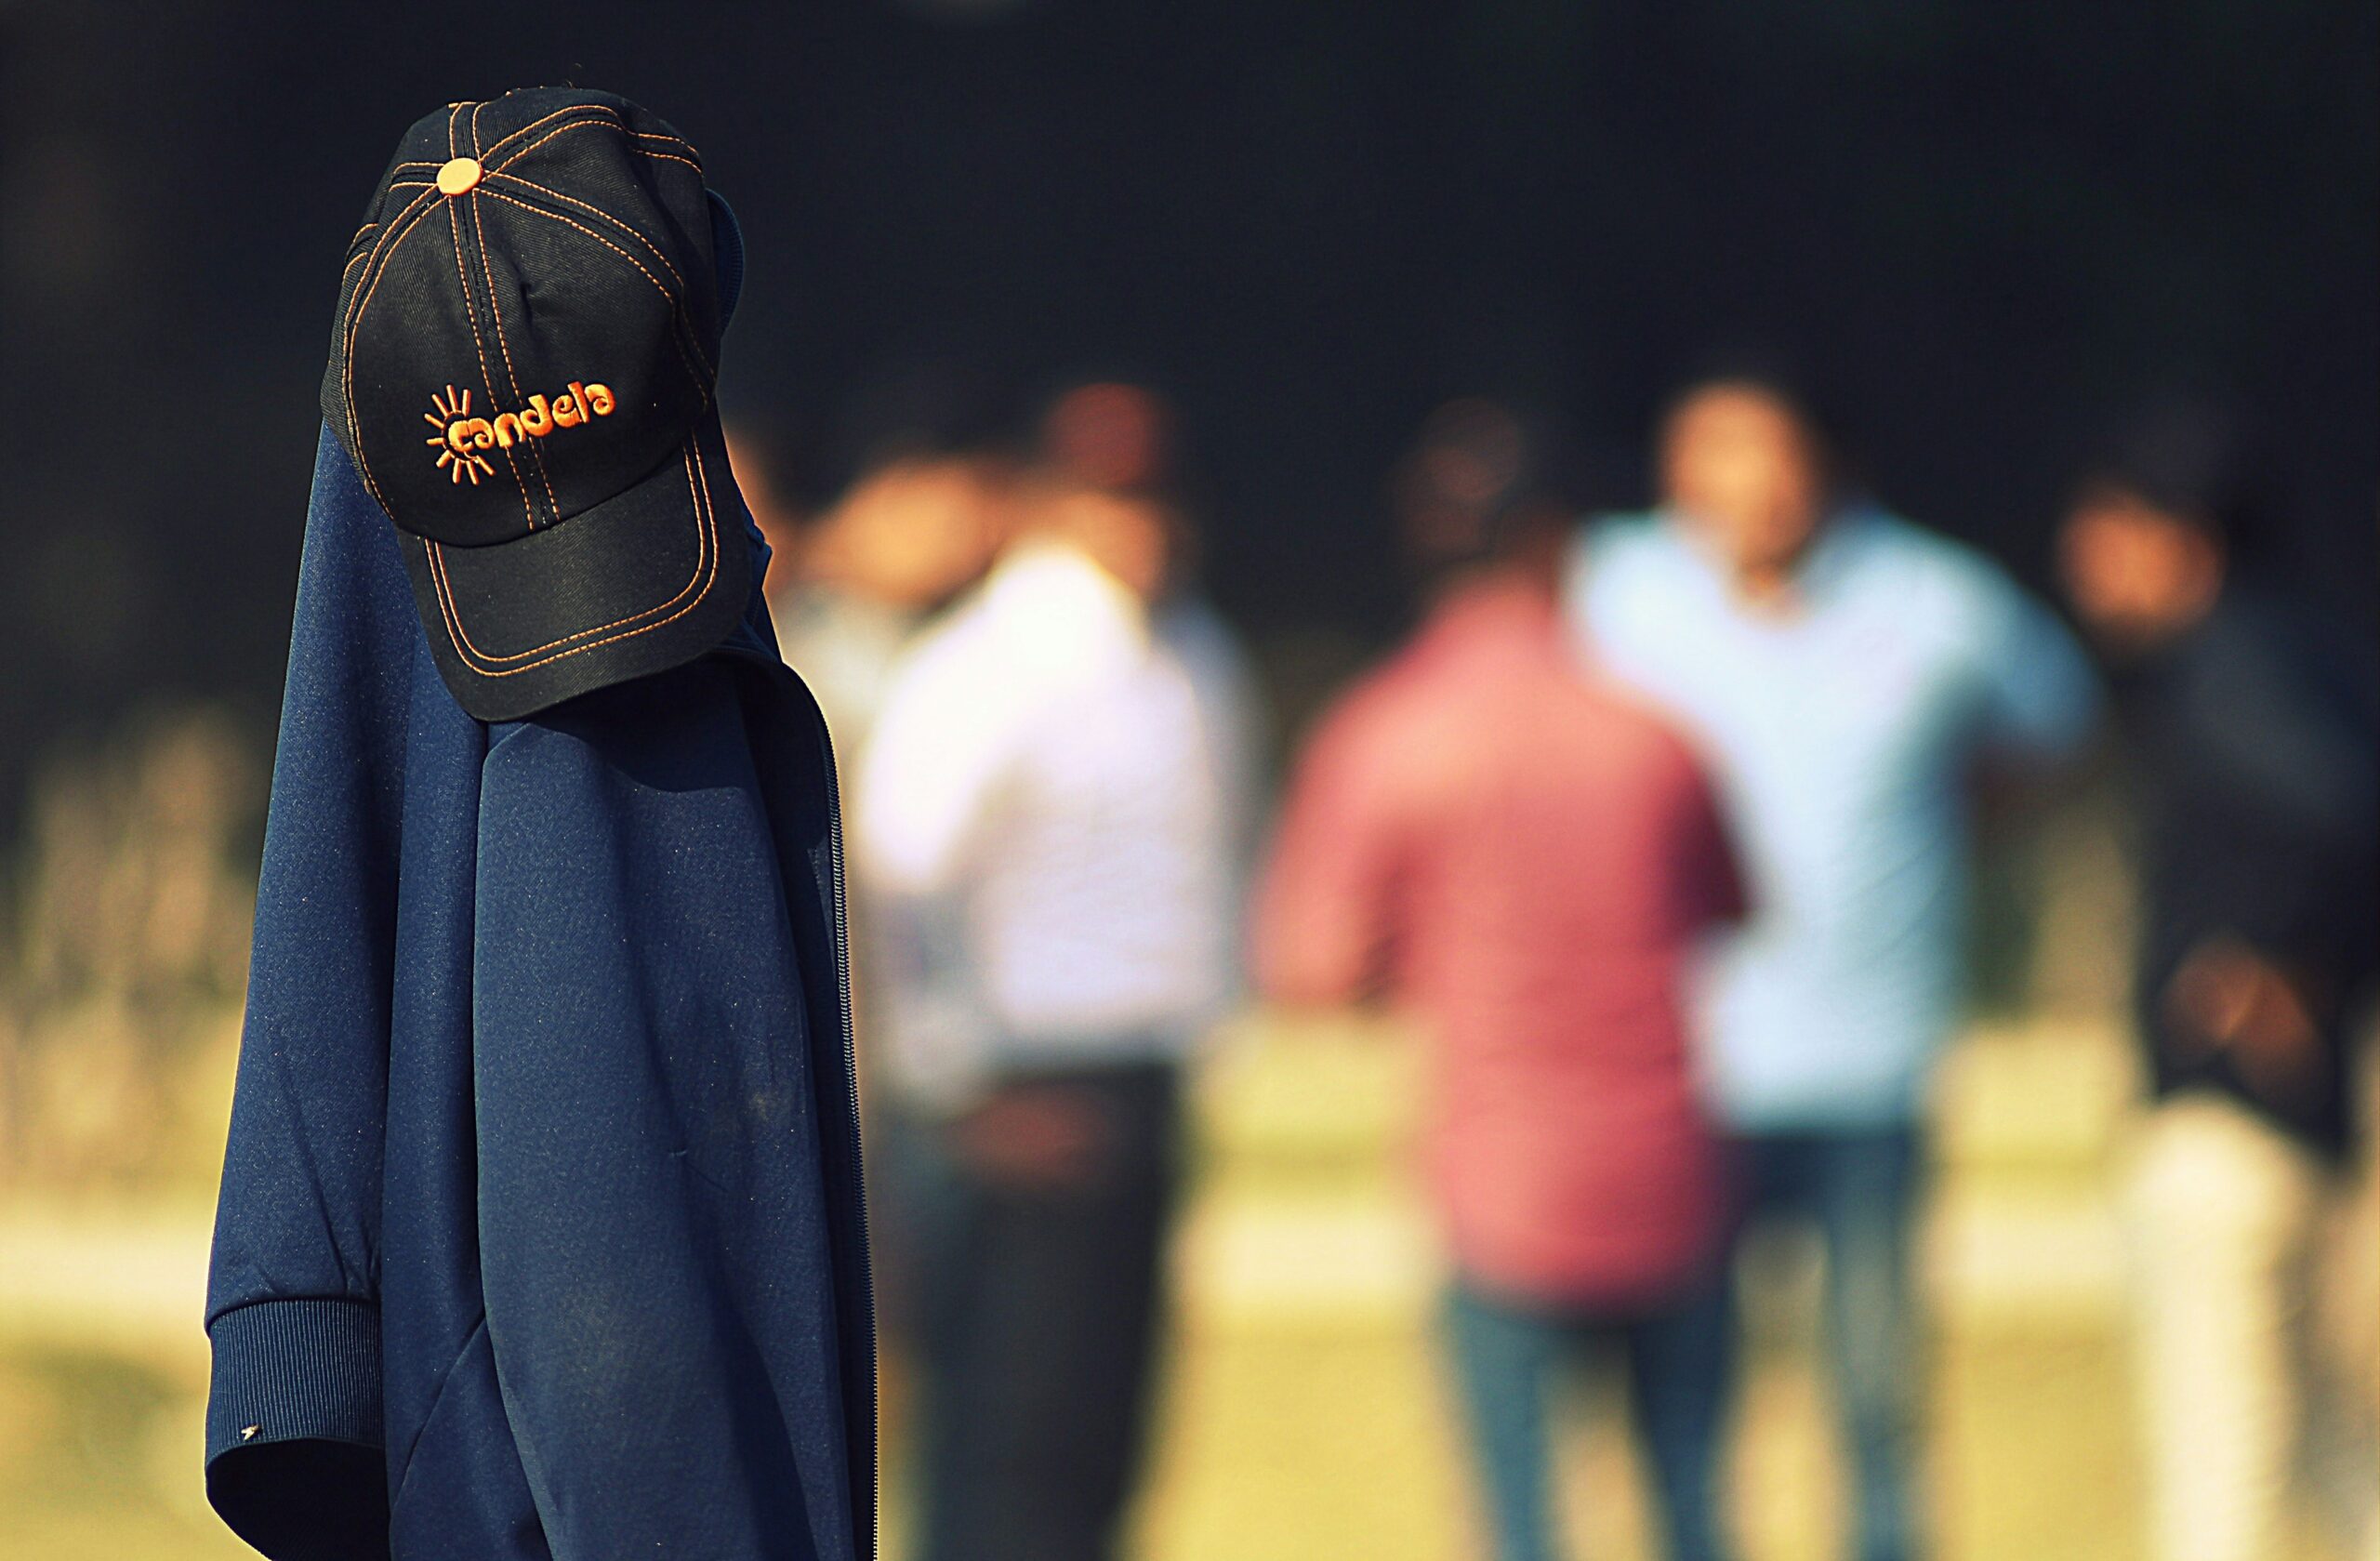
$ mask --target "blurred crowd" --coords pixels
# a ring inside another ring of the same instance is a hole
[[[123,1187],[212,1172],[219,1163],[231,1065],[237,1048],[255,895],[254,831],[264,796],[264,772],[235,724],[216,710],[144,711],[102,743],[58,747],[46,754],[32,787],[20,850],[8,867],[7,936],[0,937],[0,1187]]]
[[[1448,1269],[1442,1333],[1499,1561],[1554,1557],[1557,1387],[1587,1356],[1617,1356],[1670,1555],[1690,1561],[1733,1554],[1718,1464],[1739,1378],[1739,1245],[1778,1219],[1815,1228],[1825,1252],[1823,1343],[1860,1561],[1925,1554],[1915,1432],[1926,1321],[1911,1272],[1934,1066],[1964,1012],[1970,889],[1984,823],[2091,778],[2122,790],[2139,905],[2136,1032],[2151,1095],[2123,1173],[2157,1561],[2250,1561],[2277,1554],[2317,1384],[2352,1407],[2325,1424],[2369,1438],[2380,1367],[2308,1335],[2317,1239],[2360,1158],[2354,1076],[2380,940],[2380,700],[2371,659],[2261,567],[2262,483],[2247,431],[2220,409],[2180,399],[2145,401],[2075,470],[2057,541],[2063,615],[1984,556],[1882,508],[1819,401],[1774,364],[1719,364],[1677,388],[1650,452],[1650,508],[1610,515],[1559,422],[1527,405],[1464,399],[1432,413],[1385,481],[1381,544],[1409,566],[1419,626],[1322,714],[1293,755],[1276,817],[1261,779],[1273,726],[1231,630],[1203,595],[1168,404],[1137,384],[1087,381],[1053,396],[1022,434],[914,409],[869,433],[847,487],[822,505],[761,430],[732,430],[738,478],[767,538],[776,632],[828,717],[846,791],[872,1199],[889,1343],[918,1382],[918,1553],[928,1561],[1092,1561],[1111,1555],[1137,1477],[1165,1309],[1163,1258],[1183,1177],[1183,1085],[1213,1023],[1250,994],[1292,1008],[1385,1002],[1422,1022],[1431,1056],[1424,1164]],[[2369,1439],[2339,1521],[2378,1557]]]

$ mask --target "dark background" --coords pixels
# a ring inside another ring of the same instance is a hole
[[[145,706],[192,696],[226,701],[262,735],[276,702],[339,251],[399,131],[444,100],[566,81],[636,97],[684,130],[744,218],[753,268],[728,352],[728,405],[789,427],[805,486],[832,487],[845,407],[892,363],[964,359],[1025,396],[1081,368],[1149,377],[1182,408],[1216,595],[1266,652],[1317,633],[1375,641],[1398,623],[1402,592],[1378,520],[1382,471],[1422,410],[1461,390],[1516,390],[1558,406],[1612,450],[1634,451],[1667,378],[1714,343],[1755,341],[1798,353],[1831,386],[1879,493],[2040,578],[2057,496],[2081,440],[2137,389],[2176,382],[2237,393],[2263,416],[2287,483],[2285,562],[2343,613],[2373,624],[2380,399],[2380,154],[2373,5],[2297,0],[1952,4],[1952,0],[1679,0],[1599,7],[1537,0],[982,0],[935,3],[294,7],[0,5],[5,52],[0,627],[0,827],[8,830],[37,754]]]

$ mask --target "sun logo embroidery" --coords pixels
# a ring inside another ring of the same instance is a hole
[[[443,396],[433,392],[430,402],[435,411],[423,413],[424,419],[440,431],[425,442],[439,450],[435,466],[450,471],[450,481],[459,484],[467,474],[475,486],[483,473],[493,475],[493,467],[485,457],[469,447],[472,421],[469,416],[470,396],[468,389],[459,392],[450,384]]]
[[[495,470],[483,452],[493,448],[509,449],[525,438],[543,439],[559,428],[571,428],[611,414],[616,406],[616,396],[607,385],[573,381],[568,390],[550,399],[543,395],[532,395],[520,412],[500,412],[492,419],[471,416],[469,391],[446,385],[443,395],[432,393],[430,410],[422,416],[439,433],[424,442],[439,450],[436,466],[450,471],[450,481],[459,484],[467,476],[475,486],[483,474],[493,475]]]

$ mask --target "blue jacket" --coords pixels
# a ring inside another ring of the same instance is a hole
[[[814,702],[777,657],[756,589],[751,619],[721,651],[674,671],[586,695],[520,722],[483,726],[456,707],[431,663],[390,526],[327,436],[316,462],[265,848],[248,1002],[206,1305],[214,1364],[206,1447],[209,1499],[230,1525],[269,1557],[482,1561],[669,1556],[721,1561],[869,1555],[874,1529],[874,1362],[841,919],[840,823],[832,758]]]

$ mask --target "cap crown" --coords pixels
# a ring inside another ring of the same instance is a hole
[[[402,531],[454,547],[484,547],[554,527],[628,489],[680,455],[713,402],[721,326],[710,215],[697,152],[666,123],[621,98],[576,89],[529,89],[427,115],[405,134],[349,250],[322,399],[324,415],[368,489]]]

